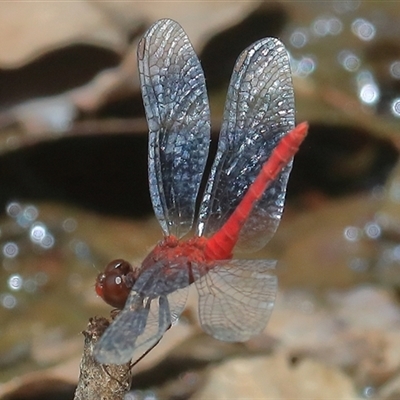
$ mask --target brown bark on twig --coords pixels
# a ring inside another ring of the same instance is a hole
[[[90,319],[87,329],[83,333],[85,337],[84,350],[80,366],[80,373],[78,385],[75,393],[74,400],[123,400],[125,395],[130,389],[132,378],[130,363],[119,365],[107,365],[99,364],[95,359],[93,355],[93,348],[109,324],[108,320],[102,317],[96,317]]]

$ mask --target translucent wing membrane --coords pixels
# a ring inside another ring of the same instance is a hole
[[[245,341],[262,331],[265,327],[272,311],[277,289],[277,279],[274,273],[275,261],[263,260],[229,260],[217,265],[205,275],[195,282],[199,296],[199,316],[202,329],[209,334],[220,340],[229,341]]]
[[[270,156],[282,136],[294,127],[294,99],[288,55],[281,42],[273,38],[266,38],[255,43],[245,50],[238,59],[235,66],[228,91],[223,123],[219,140],[218,149],[200,209],[198,228],[198,234],[210,236],[221,228],[240,202],[249,187],[260,171],[263,164]],[[238,244],[243,250],[254,251],[264,246],[274,233],[279,223],[283,210],[286,186],[291,166],[291,161],[282,171],[263,196],[255,205],[248,220],[242,229]]]
[[[95,354],[96,358],[100,363],[111,364],[122,364],[132,360],[133,363],[159,342],[164,334],[172,324],[174,324],[182,312],[186,303],[188,288],[183,288],[167,296],[161,296],[155,299],[145,298],[141,298],[136,292],[132,291],[125,307],[116,318],[112,325],[108,328],[101,338],[95,349]]]
[[[180,237],[189,231],[193,222],[196,198],[207,158],[210,135],[210,121],[208,100],[205,85],[204,75],[198,59],[186,35],[179,24],[171,20],[160,20],[148,30],[139,44],[138,51],[138,62],[143,99],[149,128],[149,179],[151,199],[155,213],[165,234],[173,234]]]
[[[187,286],[187,287],[179,289],[173,292],[167,296],[170,306],[171,319],[171,323],[172,325],[176,324],[184,309],[187,301],[188,295],[188,290],[189,286]]]
[[[98,362],[108,364],[122,364],[127,362],[131,359],[135,349],[137,340],[146,330],[147,340],[156,342],[162,337],[158,334],[159,321],[154,321],[154,310],[150,315],[151,300],[144,301],[136,292],[132,291],[127,301],[128,307],[126,306],[118,315],[102,336],[94,351],[95,356]],[[153,320],[151,320],[150,316],[153,316]],[[166,325],[165,330],[169,328]]]

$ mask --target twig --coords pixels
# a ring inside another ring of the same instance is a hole
[[[75,393],[74,400],[123,400],[125,395],[130,389],[132,378],[130,363],[119,365],[103,365],[98,363],[93,356],[93,350],[94,346],[109,325],[109,321],[102,317],[96,317],[90,319],[87,329],[83,333],[85,337],[84,350],[80,366],[80,373],[78,385]]]

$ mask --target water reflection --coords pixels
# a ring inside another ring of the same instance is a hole
[[[377,113],[394,118],[400,118],[400,97],[399,88],[395,81],[400,80],[400,64],[398,38],[398,20],[383,10],[378,13],[367,12],[368,7],[363,7],[364,12],[359,10],[361,1],[338,1],[331,3],[330,7],[310,21],[307,26],[292,26],[288,32],[288,39],[284,40],[291,54],[292,69],[295,76],[302,78],[311,78],[322,85],[321,90],[325,90],[325,83],[330,82],[332,89],[339,90],[346,96],[350,93],[357,98],[360,104],[368,107],[359,107],[367,113]],[[350,75],[341,79],[342,71],[335,69],[338,64]]]
[[[67,218],[62,222],[62,226],[65,231],[66,232],[70,233],[75,231],[77,227],[77,223],[76,219],[72,218]]]
[[[367,399],[371,398],[375,396],[376,392],[375,388],[371,386],[365,386],[362,392],[363,396]]]
[[[394,61],[390,66],[390,73],[392,77],[396,79],[400,79],[400,61]]]
[[[1,240],[0,244],[3,255],[2,264],[2,270],[5,275],[4,285],[0,287],[0,306],[8,310],[18,306],[21,296],[37,293],[39,288],[49,284],[50,280],[59,279],[58,283],[62,283],[64,273],[72,275],[66,278],[70,288],[75,289],[82,284],[82,276],[78,277],[76,273],[66,270],[61,273],[57,272],[57,268],[62,266],[62,261],[57,253],[61,250],[62,255],[68,258],[65,248],[69,251],[70,255],[84,265],[93,262],[92,253],[88,244],[74,237],[67,237],[76,231],[78,224],[75,218],[69,217],[58,220],[53,219],[46,223],[39,216],[39,210],[37,206],[31,204],[27,205],[14,201],[8,204],[5,210],[9,220],[3,220],[1,227]]]
[[[395,98],[392,103],[391,110],[394,117],[400,118],[400,96],[399,98]]]
[[[361,0],[335,0],[331,3],[333,3],[333,7],[335,11],[342,14],[350,12],[352,12],[358,9],[361,3]]]
[[[32,242],[40,244],[46,234],[46,228],[44,224],[38,223],[32,226],[30,230],[30,238]]]
[[[13,309],[17,305],[17,301],[14,295],[8,294],[10,293],[6,293],[4,294],[0,294],[0,304],[6,309]]]
[[[296,48],[300,48],[304,46],[308,43],[309,37],[308,31],[305,29],[300,28],[298,29],[294,30],[290,37],[290,42],[292,46]]]
[[[378,239],[381,235],[381,230],[382,232],[380,225],[374,221],[371,221],[366,224],[364,228],[364,231],[366,235],[369,239]]]
[[[20,290],[21,289],[23,285],[23,281],[22,277],[18,274],[13,274],[15,275],[11,275],[8,280],[8,286],[11,290],[16,291]]]
[[[311,56],[306,56],[308,57],[302,57],[301,59],[297,60],[292,58],[291,60],[292,64],[292,71],[293,75],[304,78],[308,76],[314,72],[316,68],[316,62],[315,58]]]
[[[343,234],[345,239],[351,242],[354,242],[360,240],[362,233],[361,229],[357,227],[353,226],[349,226],[345,228]]]
[[[356,54],[351,51],[347,50],[343,50],[339,52],[338,56],[338,60],[341,65],[348,71],[350,72],[354,72],[358,70],[361,64],[361,60],[360,59]]]
[[[358,87],[358,95],[360,100],[365,104],[370,105],[374,105],[379,101],[380,97],[380,91],[378,86],[375,81],[373,74],[368,70],[363,70],[358,73],[356,78]]]
[[[362,40],[367,41],[374,39],[376,33],[376,29],[374,25],[370,22],[362,18],[357,18],[351,25],[352,32],[359,38]]]
[[[317,36],[323,37],[329,35],[337,35],[341,33],[343,29],[343,25],[341,20],[336,17],[317,17],[312,24],[312,29],[313,33]]]
[[[150,390],[140,391],[142,390],[135,390],[128,393],[124,396],[124,400],[157,400],[158,398],[155,392]]]
[[[8,242],[3,245],[3,255],[7,258],[13,258],[17,256],[19,252],[19,249],[17,244],[13,242]]]

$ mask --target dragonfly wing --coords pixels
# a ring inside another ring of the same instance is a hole
[[[127,362],[131,359],[135,349],[138,337],[145,332],[151,304],[150,300],[146,302],[136,292],[131,291],[130,295],[124,308],[117,316],[101,337],[94,350],[94,355],[98,362],[105,364],[122,364]]]
[[[210,236],[221,228],[240,202],[249,187],[259,173],[263,164],[270,156],[280,139],[294,127],[294,96],[288,55],[282,43],[274,38],[267,38],[254,43],[241,54],[236,63],[229,87],[217,152],[200,210],[198,234]],[[291,167],[291,161],[282,171],[255,205],[240,235],[238,245],[249,251],[254,251],[264,246],[274,233],[279,223],[283,210],[286,186]]]
[[[219,263],[205,275],[195,282],[199,296],[199,316],[202,329],[209,334],[220,340],[227,341],[245,341],[264,330],[272,311],[277,291],[277,279],[274,273],[275,261],[265,260],[228,260]]]
[[[142,93],[149,129],[149,175],[150,193],[154,211],[165,234],[171,234],[180,237],[189,231],[193,223],[195,203],[208,154],[210,135],[210,114],[204,76],[200,63],[185,32],[175,21],[165,19],[157,22],[146,32],[138,47],[138,63]]]
[[[132,362],[134,362],[151,349],[159,342],[164,334],[170,327],[172,323],[169,302],[166,296],[161,296],[157,299],[152,299],[145,330],[142,334],[137,337],[134,350],[132,354]]]
[[[188,293],[188,287],[180,289],[166,296],[161,296],[157,299],[152,299],[145,328],[145,331],[137,337],[134,350],[132,354],[132,360],[133,362],[138,359],[149,350],[151,350],[161,339],[164,334],[177,320],[181,314],[185,306]]]
[[[188,294],[189,279],[186,269],[176,268],[174,276],[167,279],[160,272],[161,264],[155,263],[152,267],[147,269],[140,275],[131,291],[124,308],[118,315],[108,329],[104,333],[95,349],[95,356],[99,362],[107,364],[122,364],[130,360],[134,362],[156,345],[171,325],[177,321],[185,306]],[[181,265],[178,257],[177,266]],[[177,288],[173,287],[178,284]]]
[[[167,296],[169,303],[170,307],[171,319],[171,324],[174,325],[178,320],[185,307],[187,301],[189,289],[189,287],[184,287],[186,288],[179,289],[173,292]]]

